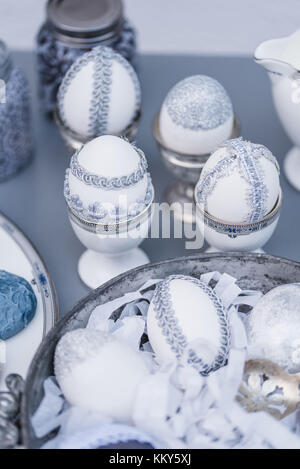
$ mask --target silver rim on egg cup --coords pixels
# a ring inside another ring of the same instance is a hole
[[[183,222],[192,223],[196,222],[196,216],[194,204],[194,191],[202,170],[210,155],[210,153],[194,155],[177,152],[167,147],[159,131],[159,121],[160,113],[157,113],[153,122],[153,135],[161,154],[165,166],[172,175],[176,178],[176,182],[171,185],[167,190],[165,196],[166,201],[171,205],[177,203],[181,207],[185,204],[189,204],[191,209],[187,210],[188,205],[183,212],[183,210],[176,211],[176,204],[174,214],[176,218]],[[240,123],[235,115],[232,132],[230,139],[236,138],[240,136]]]
[[[56,106],[54,113],[54,118],[57,125],[64,141],[71,152],[78,150],[85,144],[94,139],[102,135],[95,135],[88,138],[82,137],[77,133],[71,130],[64,125],[59,115],[58,110]],[[115,135],[117,136],[126,138],[130,142],[134,141],[137,134],[138,128],[142,113],[141,108],[136,114],[131,124],[123,131]]]
[[[201,221],[207,226],[216,232],[226,235],[230,238],[234,239],[240,236],[246,236],[260,231],[266,228],[275,222],[279,218],[282,205],[283,198],[282,189],[280,188],[279,196],[272,210],[264,217],[259,221],[251,223],[247,223],[235,224],[227,222],[212,216],[204,210],[196,199],[196,194],[195,197],[195,201],[197,213],[201,217]]]
[[[81,228],[91,233],[102,235],[114,235],[123,233],[128,232],[133,229],[135,229],[147,219],[149,219],[151,215],[152,206],[154,199],[155,194],[153,189],[151,200],[142,212],[135,216],[122,221],[108,224],[102,223],[100,222],[94,223],[78,216],[69,206],[67,202],[68,211],[70,219]]]

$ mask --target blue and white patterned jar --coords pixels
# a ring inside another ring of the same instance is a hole
[[[136,50],[136,39],[135,30],[128,21],[124,20],[123,13],[123,8],[121,0],[86,0],[82,2],[71,0],[48,0],[47,13],[47,20],[42,26],[37,37],[37,49],[38,69],[40,85],[40,94],[43,107],[46,113],[52,114],[55,108],[57,92],[63,78],[70,67],[79,56],[98,45],[105,45],[111,47],[133,64]]]
[[[30,161],[32,153],[32,141],[30,115],[30,98],[28,82],[21,70],[13,65],[8,49],[4,43],[0,40],[0,182],[10,178],[25,166]]]

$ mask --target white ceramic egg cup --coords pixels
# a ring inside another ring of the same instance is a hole
[[[96,137],[101,136],[99,135],[93,136],[89,138],[83,137],[66,127],[63,123],[56,108],[54,114],[54,118],[57,125],[59,129],[61,135],[67,147],[72,153],[78,150],[85,144]],[[130,125],[120,133],[116,136],[124,137],[130,142],[134,141],[137,134],[139,124],[141,117],[142,112],[141,108],[137,113],[134,119]]]
[[[145,252],[138,247],[146,237],[151,223],[152,211],[153,198],[144,211],[127,221],[123,221],[114,225],[94,224],[81,219],[68,207],[70,223],[76,235],[80,241],[87,249],[81,256],[78,263],[78,270],[81,280],[89,287],[94,289],[122,273],[139,266],[149,263],[149,259]]]
[[[203,210],[199,203],[196,202],[197,211],[197,222],[199,229],[203,236],[210,246],[207,252],[234,252],[238,251],[255,252],[265,252],[261,249],[268,242],[275,230],[279,219],[282,202],[282,193],[281,189],[278,199],[272,211],[264,217],[261,221],[252,223],[242,224],[230,224],[213,217]]]
[[[211,154],[201,154],[195,155],[180,153],[170,149],[166,145],[163,140],[159,130],[159,112],[153,122],[153,135],[161,154],[164,163],[169,172],[175,177],[176,181],[166,190],[165,197],[167,203],[174,206],[174,216],[182,222],[193,224],[196,220],[196,213],[194,202],[194,191],[202,170],[210,155]],[[240,137],[240,126],[237,118],[235,116],[232,133],[230,139]],[[175,210],[178,206],[179,210]]]

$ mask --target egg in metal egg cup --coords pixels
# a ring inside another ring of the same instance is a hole
[[[275,157],[265,146],[245,141],[241,138],[225,142],[210,158],[204,168],[195,190],[196,213],[198,226],[204,238],[210,246],[207,252],[230,251],[250,251],[263,252],[262,248],[272,236],[278,223],[282,202],[282,193],[279,180],[279,166]]]
[[[240,126],[238,120],[234,115],[231,101],[226,91],[218,81],[210,77],[202,75],[196,75],[184,79],[175,85],[169,92],[153,122],[153,135],[161,154],[164,163],[166,167],[176,180],[166,191],[166,200],[170,205],[179,202],[179,207],[185,208],[174,212],[176,217],[185,222],[191,223],[195,222],[194,190],[202,170],[212,151],[221,143],[230,138],[237,138],[240,134]]]
[[[130,63],[123,57],[109,47],[98,46],[78,58],[66,73],[58,92],[57,104],[54,116],[61,134],[67,146],[73,151],[80,149],[82,145],[95,138],[102,135],[110,135],[123,136],[132,142],[136,136],[141,115],[141,90],[139,80],[136,73]]]
[[[152,204],[154,200],[154,190],[150,175],[147,171],[148,166],[144,153],[139,149],[120,137],[112,136],[101,136],[89,142],[79,151],[75,152],[71,160],[70,167],[66,172],[64,194],[67,204],[70,223],[77,237],[87,249],[79,259],[78,268],[79,275],[83,282],[91,288],[95,288],[116,276],[126,271],[149,262],[148,256],[138,247],[147,235],[152,219]]]

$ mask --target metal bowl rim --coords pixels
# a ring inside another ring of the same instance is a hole
[[[71,320],[73,316],[80,312],[86,304],[90,302],[101,294],[102,292],[123,280],[129,275],[146,269],[150,272],[154,268],[170,264],[174,262],[184,262],[188,260],[200,262],[206,259],[218,258],[229,259],[235,258],[254,259],[265,259],[266,263],[271,260],[276,263],[283,263],[291,266],[300,268],[300,262],[281,257],[263,253],[243,252],[228,252],[224,253],[199,253],[194,255],[177,257],[144,265],[131,270],[120,275],[110,280],[96,289],[92,291],[86,296],[82,298],[72,307],[70,311],[65,314],[48,333],[38,348],[31,363],[27,376],[23,398],[22,398],[20,419],[21,425],[21,430],[24,446],[30,448],[29,427],[30,423],[29,408],[29,401],[31,393],[31,389],[30,384],[35,374],[37,359],[47,354],[48,344],[55,338],[59,331]]]

